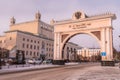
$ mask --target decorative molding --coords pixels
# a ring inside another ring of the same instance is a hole
[[[69,34],[62,34],[64,35],[60,35],[62,36],[61,41],[62,43]]]
[[[101,32],[99,31],[90,32],[92,33],[92,34],[96,36],[100,41],[101,39]]]

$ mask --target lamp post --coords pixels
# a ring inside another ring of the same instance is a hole
[[[119,63],[119,69],[120,67],[120,61]],[[120,38],[120,34],[118,37]],[[119,46],[120,48],[120,45]]]
[[[120,34],[118,37],[120,38]],[[119,46],[120,48],[120,45]]]
[[[2,53],[2,48],[0,48],[0,70],[2,67],[1,57]]]
[[[0,55],[0,70],[2,65],[1,64],[1,52]]]

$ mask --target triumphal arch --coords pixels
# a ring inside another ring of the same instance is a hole
[[[83,12],[78,11],[73,14],[71,19],[59,21],[52,20],[51,23],[52,24],[54,25],[54,64],[64,64],[64,57],[63,53],[64,54],[63,50],[67,41],[72,37],[77,34],[86,34],[90,35],[94,38],[96,39],[99,44],[101,48],[101,53],[102,61],[109,62],[113,61],[113,34],[112,29],[113,31],[112,22],[115,18],[116,20],[116,18],[115,14],[110,13],[100,14],[102,15],[89,16],[87,15]]]

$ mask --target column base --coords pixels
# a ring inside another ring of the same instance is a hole
[[[51,64],[58,65],[64,65],[65,63],[65,61],[63,60],[53,60],[53,63]]]
[[[101,66],[115,66],[115,62],[113,61],[101,61]]]

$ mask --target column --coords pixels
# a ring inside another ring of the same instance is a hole
[[[54,33],[54,60],[58,59],[57,58],[57,33]]]
[[[110,57],[112,61],[113,59],[113,31],[112,30],[114,29],[110,28],[110,41],[111,39],[110,46],[110,51],[111,49],[110,53],[111,51],[111,56]]]
[[[53,64],[62,65],[66,64],[65,63],[65,62],[62,58],[62,54],[61,43],[62,45],[61,40],[61,36],[59,32],[57,33],[55,33],[54,47],[54,57]]]
[[[112,42],[112,29],[111,28],[107,28],[106,31],[106,39],[107,43],[106,47],[107,55],[107,60],[111,61],[113,59],[113,55]]]
[[[101,48],[101,52],[106,52],[106,29],[104,28],[102,28],[101,33],[101,45],[102,43]],[[106,60],[106,57],[104,56],[102,56],[102,61]]]
[[[60,45],[61,47],[60,42],[61,40],[60,33],[55,33],[54,36],[55,36],[54,41],[54,60],[61,60],[62,58],[61,50]]]

